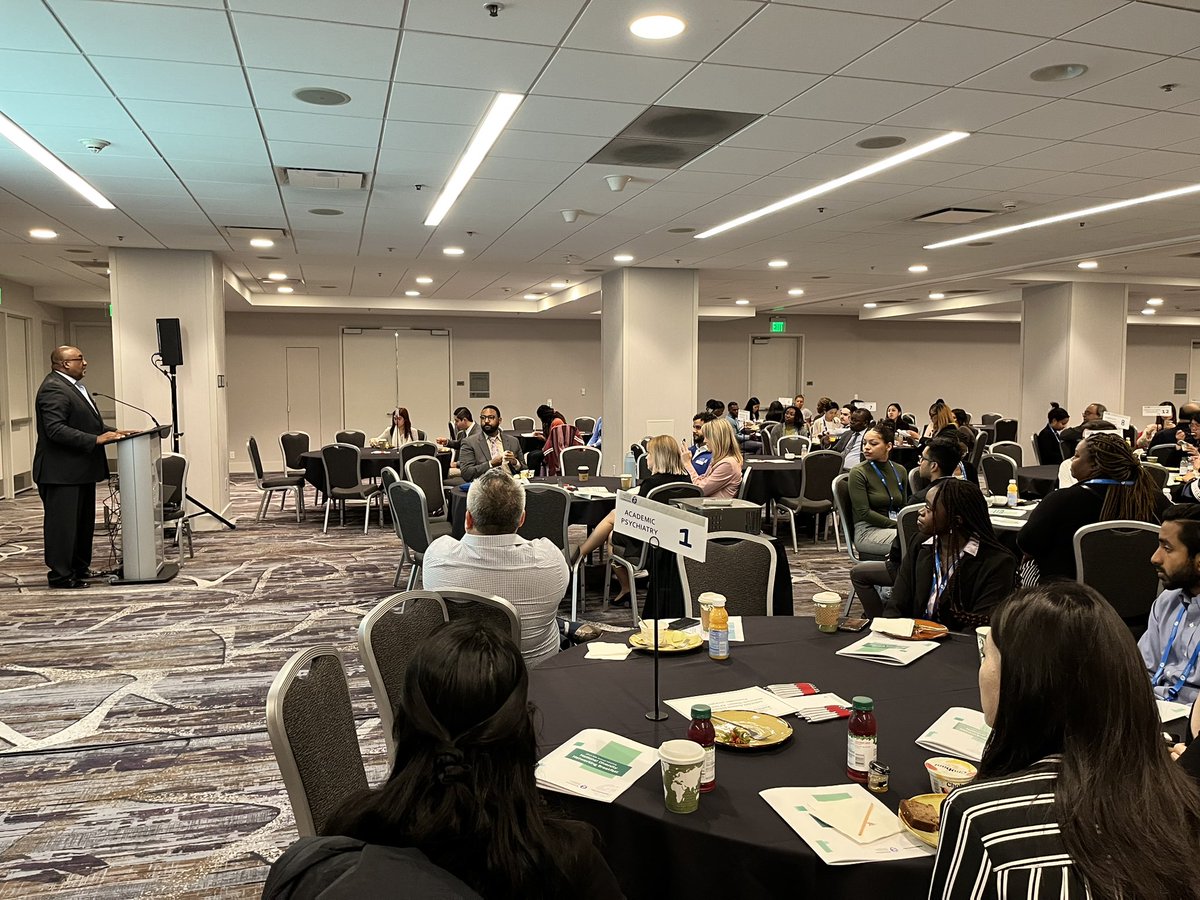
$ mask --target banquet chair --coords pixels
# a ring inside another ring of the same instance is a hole
[[[272,493],[280,492],[285,493],[293,490],[297,492],[296,518],[299,523],[304,512],[304,499],[303,495],[305,482],[304,477],[299,475],[264,476],[262,462],[255,436],[250,436],[247,441],[247,451],[252,463],[258,489],[263,494],[255,521],[262,521],[267,511]],[[328,487],[328,475],[326,482]]]
[[[647,453],[640,456],[636,457],[637,475],[637,481],[639,484],[651,476],[651,472]]]
[[[266,705],[267,732],[290,800],[298,833],[302,837],[319,834],[346,799],[368,788],[344,666],[336,648],[331,645],[319,645],[293,654],[277,674],[270,687]]]
[[[469,590],[443,590],[438,593],[446,608],[449,622],[468,620],[488,625],[509,634],[517,645],[521,646],[521,633],[519,616],[513,604],[500,596],[489,596]]]
[[[619,565],[625,568],[629,577],[630,601],[634,628],[638,627],[639,622],[636,581],[636,573],[646,568],[649,562],[650,544],[614,532],[612,536],[611,551],[608,562],[605,567],[603,600],[607,606],[611,577],[610,567]],[[703,496],[702,490],[696,485],[688,483],[669,483],[654,487],[645,498],[667,504],[678,499]],[[576,611],[573,605],[571,619],[577,619]]]
[[[303,476],[307,473],[302,454],[310,450],[310,436],[305,432],[300,431],[296,432],[283,432],[278,439],[285,467],[285,475],[292,476],[298,475]],[[281,494],[281,511],[286,498],[286,494]]]
[[[402,480],[397,470],[391,466],[386,466],[381,469],[380,480],[382,490],[386,493],[391,484],[397,481]]]
[[[1146,452],[1146,457],[1147,461],[1155,462],[1156,464],[1169,467],[1170,459],[1179,453],[1175,443],[1161,444],[1149,448]]]
[[[773,616],[773,596],[777,562],[775,549],[770,540],[761,536],[729,531],[719,531],[708,533],[705,562],[699,562],[689,557],[676,556],[685,602],[685,616],[695,616],[698,608],[696,602],[701,593],[711,591],[721,594],[726,598],[726,609],[730,615],[751,616]]]
[[[334,443],[340,443],[351,444],[360,449],[365,449],[367,437],[365,433],[359,430],[344,430],[339,431],[335,434]]]
[[[1023,465],[1023,449],[1020,444],[1014,441],[997,441],[990,444],[987,449],[987,452],[1006,456],[1013,460],[1018,468]]]
[[[186,491],[188,460],[183,455],[175,453],[163,453],[161,459],[161,476],[162,496],[171,498],[163,503],[162,515],[164,528],[173,524],[175,545],[182,559],[181,537],[186,534],[189,558],[194,557],[190,520],[186,513],[187,502]]]
[[[565,477],[572,477],[576,475],[579,467],[587,465],[589,475],[595,477],[601,475],[602,452],[596,448],[583,446],[570,446],[563,449],[559,455],[559,466],[561,474]]]
[[[791,435],[777,438],[774,442],[777,454],[782,455],[790,452],[797,456],[807,453],[811,445],[810,439],[799,435]]]
[[[1017,465],[1015,460],[1003,454],[993,453],[987,453],[981,459],[980,469],[986,488],[994,496],[1005,496],[1007,492],[1009,481],[1017,477]]]
[[[449,503],[444,489],[441,463],[433,456],[418,456],[407,461],[404,468],[406,480],[419,486],[425,495],[427,506],[427,514],[431,522],[449,521]]]
[[[362,482],[360,448],[350,444],[335,443],[321,447],[322,459],[325,471],[327,498],[323,529],[323,534],[327,532],[330,509],[335,502],[339,505],[340,524],[344,526],[345,504],[352,499],[364,502],[364,535],[369,528],[371,500],[375,500],[378,506],[381,528],[383,521],[383,495],[378,485]]]
[[[358,629],[358,647],[379,713],[390,769],[395,757],[394,731],[398,705],[403,693],[405,674],[409,661],[422,641],[449,619],[445,604],[437,593],[410,591],[391,595],[380,602],[361,620]]]
[[[400,446],[399,451],[399,469],[407,472],[407,465],[410,460],[425,456],[436,458],[438,447],[436,443],[423,440],[419,440]]]
[[[582,416],[584,417],[577,417],[574,421],[574,425],[580,435],[586,439],[592,435],[595,429],[596,419],[592,417]]]
[[[521,433],[529,433],[535,431],[535,418],[526,416],[517,416],[512,419],[510,423],[511,430]]]
[[[847,474],[840,474],[832,481],[835,516],[837,521],[835,527],[840,528],[846,545],[846,552],[852,563],[856,564],[863,561],[880,561],[885,559],[886,555],[866,553],[859,551],[854,541],[854,526]],[[842,615],[848,615],[855,595],[852,583],[842,610]]]
[[[576,618],[575,612],[578,604],[580,568],[583,562],[583,556],[572,559],[568,535],[571,494],[563,488],[548,484],[526,484],[525,489],[525,517],[516,534],[528,540],[546,538],[562,551],[571,570],[572,582],[572,619]]]
[[[923,489],[929,485],[930,481],[921,475],[919,465],[909,470],[907,478],[910,496],[916,492]]]
[[[993,413],[985,413],[981,415],[981,424],[984,426],[988,426],[993,425],[1003,417],[1002,415]]]
[[[900,542],[901,562],[906,557],[909,544],[918,530],[917,520],[920,512],[924,507],[925,503],[912,503],[901,509],[897,518],[897,531]]]
[[[986,451],[988,447],[990,439],[988,432],[981,430],[976,430],[975,442],[968,457],[968,462],[975,471],[978,471],[981,458]]]
[[[782,512],[788,515],[792,529],[794,550],[798,550],[795,514],[812,514],[814,518],[813,543],[816,543],[821,515],[827,516],[834,510],[832,484],[841,469],[842,457],[838,452],[827,450],[810,451],[803,457],[800,492],[797,497],[775,497],[775,519]],[[835,528],[836,546],[840,552],[841,545]],[[826,523],[826,537],[828,533],[828,517]]]
[[[1110,520],[1080,527],[1075,533],[1073,541],[1078,582],[1091,586],[1107,600],[1131,630],[1136,640],[1145,632],[1151,607],[1162,589],[1156,569],[1150,560],[1158,548],[1159,530],[1157,525],[1134,520]]]
[[[1143,467],[1150,475],[1155,482],[1156,490],[1162,491],[1166,486],[1170,473],[1170,471],[1163,466],[1153,462],[1144,462]]]
[[[996,443],[1005,441],[1016,442],[1018,433],[1018,420],[1011,418],[1002,418],[993,423]]]
[[[406,590],[413,590],[421,573],[424,553],[435,538],[452,533],[452,524],[448,521],[430,521],[428,515],[428,502],[424,492],[418,485],[409,481],[399,480],[388,486],[387,493],[395,531],[402,543],[402,555],[394,576],[393,586],[398,587],[404,563],[411,565]]]

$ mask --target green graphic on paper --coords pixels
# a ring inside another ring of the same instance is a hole
[[[882,654],[891,651],[895,651],[905,653],[909,652],[908,648],[901,645],[881,642],[867,642],[858,647],[856,652],[872,654]]]
[[[575,748],[568,753],[565,757],[581,764],[587,769],[606,778],[620,778],[631,770],[630,764],[640,755],[640,751],[614,742],[609,742],[597,752],[585,750],[582,743],[577,743]]]
[[[819,803],[838,802],[853,799],[851,794],[844,792],[833,794],[814,794],[813,799]]]
[[[990,730],[986,726],[982,727],[972,725],[967,723],[960,717],[956,717],[953,730],[967,735],[977,742],[982,743],[986,742]]]

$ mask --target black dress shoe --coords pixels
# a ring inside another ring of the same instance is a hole
[[[89,568],[75,574],[75,580],[86,581],[104,579],[110,577],[110,573]]]
[[[49,586],[53,589],[84,589],[90,586],[88,582],[75,578],[68,579],[48,579]]]

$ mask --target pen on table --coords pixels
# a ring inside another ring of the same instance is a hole
[[[869,804],[861,824],[858,834],[859,837],[863,836],[869,820],[873,807],[873,806]]]

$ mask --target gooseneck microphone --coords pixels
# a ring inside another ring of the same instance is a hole
[[[140,412],[148,416],[154,423],[156,427],[161,428],[161,425],[152,413],[145,409],[143,409],[113,396],[97,391],[91,392],[93,397],[99,397],[111,400],[119,404],[130,408]]]

